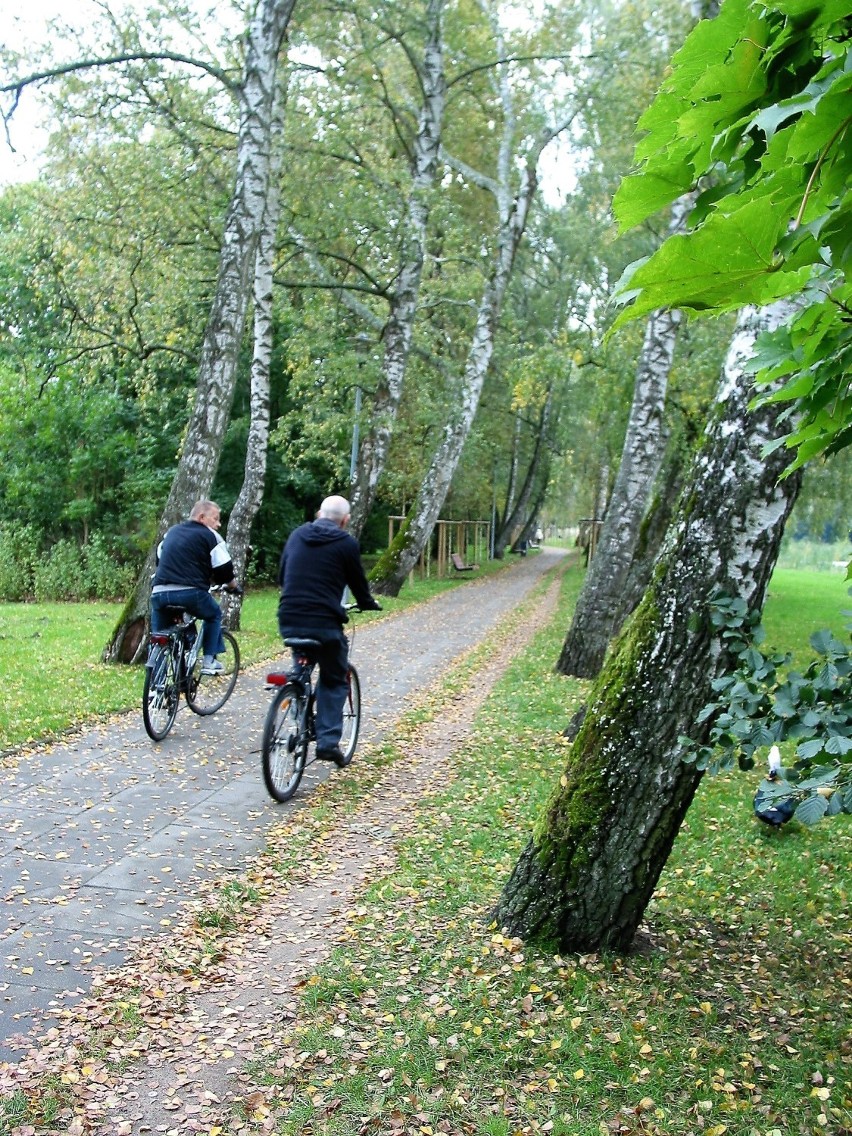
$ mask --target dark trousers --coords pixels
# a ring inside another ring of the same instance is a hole
[[[225,648],[222,636],[222,614],[220,606],[207,590],[194,588],[170,588],[166,591],[153,593],[151,597],[151,627],[154,632],[166,631],[172,624],[162,609],[168,606],[180,607],[203,620],[202,648],[204,655],[217,655],[223,652]]]
[[[348,641],[342,630],[278,625],[282,638],[294,637],[317,639],[322,646],[312,651],[309,657],[318,664],[319,674],[315,690],[316,697],[315,716],[317,749],[331,749],[341,741],[344,707],[348,692]]]

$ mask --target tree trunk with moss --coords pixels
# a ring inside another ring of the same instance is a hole
[[[497,922],[512,934],[543,939],[563,951],[628,950],[703,774],[683,760],[679,734],[696,734],[696,716],[712,696],[711,684],[728,663],[709,625],[708,600],[715,589],[742,598],[749,608],[760,610],[788,515],[798,492],[798,478],[778,480],[789,459],[782,448],[763,459],[763,447],[777,436],[778,411],[772,407],[748,413],[750,386],[742,371],[758,335],[790,316],[790,304],[780,303],[756,313],[752,308],[742,314],[723,369],[717,411],[697,452],[678,512],[644,598],[613,647],[591,691],[586,716],[572,747],[568,764],[504,890],[496,911]]]

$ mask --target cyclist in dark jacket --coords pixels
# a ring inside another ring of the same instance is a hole
[[[221,634],[222,616],[220,607],[209,591],[211,584],[225,584],[233,591],[240,592],[234,577],[234,567],[227,546],[217,531],[220,524],[220,508],[215,502],[200,499],[192,508],[189,520],[178,524],[168,530],[157,551],[158,562],[153,582],[151,601],[151,625],[154,632],[168,630],[169,622],[162,609],[168,606],[180,607],[203,620],[202,651],[203,673],[214,674],[224,669],[215,657],[225,649]]]
[[[344,762],[339,746],[342,731],[344,706],[348,688],[348,641],[342,630],[349,618],[343,606],[344,591],[348,587],[359,607],[365,610],[382,610],[372,597],[362,564],[358,542],[346,530],[350,517],[349,503],[341,496],[330,496],[323,501],[315,520],[302,525],[291,533],[282,552],[278,580],[281,590],[278,612],[279,631],[283,637],[313,638],[323,644],[314,654],[320,673],[316,690],[316,752],[319,759]]]

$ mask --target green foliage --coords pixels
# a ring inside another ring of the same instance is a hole
[[[761,650],[764,636],[758,613],[748,611],[742,600],[718,594],[710,603],[711,620],[724,650],[733,658],[733,668],[712,683],[719,698],[703,707],[696,724],[707,724],[708,737],[705,745],[681,736],[688,760],[714,773],[732,768],[736,764],[745,771],[754,767],[757,751],[787,742],[794,748],[793,759],[777,779],[763,781],[761,789],[767,799],[792,799],[798,803],[795,815],[802,823],[813,824],[824,816],[852,811],[852,651],[828,630],[817,631],[809,639],[816,656],[803,671],[790,668],[791,655]]]
[[[34,574],[40,558],[41,544],[41,534],[32,526],[12,522],[0,526],[0,601],[18,601],[26,599],[33,594]]]
[[[639,172],[624,180],[613,204],[622,226],[635,225],[695,186],[701,187],[689,234],[671,237],[651,258],[630,265],[618,286],[616,298],[631,305],[621,320],[671,305],[696,313],[716,313],[802,294],[802,306],[793,321],[760,341],[753,365],[758,386],[783,385],[763,398],[794,403],[799,418],[782,444],[797,450],[791,469],[820,453],[831,453],[852,442],[852,399],[847,380],[852,364],[852,284],[849,280],[852,245],[852,169],[848,5],[840,0],[807,5],[796,0],[777,0],[766,5],[748,0],[725,0],[717,19],[700,22],[672,61],[672,70],[639,125],[646,133],[636,148]]]

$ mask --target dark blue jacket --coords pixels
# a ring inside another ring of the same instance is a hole
[[[155,590],[166,586],[207,590],[212,583],[222,584],[230,583],[234,578],[233,564],[226,544],[216,532],[199,521],[187,520],[169,529],[159,547],[157,567],[153,583]]]
[[[279,627],[296,631],[306,631],[311,628],[340,628],[349,620],[342,603],[345,587],[349,588],[357,605],[368,610],[378,607],[371,595],[361,560],[358,542],[331,520],[320,518],[296,528],[287,540],[281,556],[278,581],[281,591],[278,613]]]

